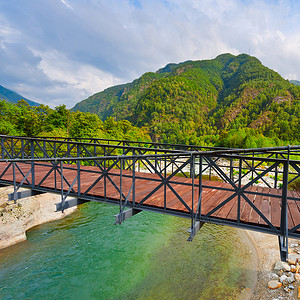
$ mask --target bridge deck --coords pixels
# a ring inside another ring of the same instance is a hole
[[[136,172],[135,177],[135,202],[138,203],[144,200],[143,205],[152,208],[159,208],[168,212],[175,211],[185,213],[189,211],[180,200],[178,196],[190,207],[192,206],[192,190],[191,185],[193,179],[175,176],[169,181],[167,185],[162,184],[161,178],[156,174]],[[114,169],[110,170],[108,178],[97,181],[101,175],[98,167],[93,167],[81,166],[80,177],[80,183],[81,194],[94,197],[98,199],[104,199],[106,193],[106,198],[117,203],[120,201],[120,193],[115,186],[120,187],[120,169]],[[264,215],[276,228],[280,228],[281,199],[275,195],[281,195],[281,190],[255,186],[251,186],[244,191],[248,198]],[[201,215],[206,215],[234,193],[233,187],[227,183],[203,180],[202,182],[203,188],[202,196]],[[61,187],[61,178],[58,172],[49,172],[51,169],[51,164],[43,163],[45,164],[35,166],[35,184],[42,188],[49,190],[58,191]],[[240,222],[266,228],[267,223],[241,196],[240,209]],[[210,215],[221,220],[226,220],[237,221],[238,217],[238,195]],[[300,223],[300,201],[288,199],[288,217],[289,229]],[[123,170],[122,185],[122,190],[125,196],[128,194],[132,183],[132,172]],[[63,175],[71,185],[77,173],[76,165],[64,165]],[[13,183],[13,169],[11,165],[0,180],[7,183]],[[30,169],[30,164],[25,164],[18,163],[19,167],[25,175]],[[196,210],[198,203],[198,187],[194,188],[194,209]],[[300,198],[300,192],[288,191],[288,198]],[[16,167],[16,180],[20,183],[24,177]],[[7,163],[0,163],[0,175],[8,165]],[[78,191],[77,181],[73,187],[76,192]],[[68,185],[64,184],[64,190],[68,191]],[[41,184],[41,182],[48,172],[48,176]],[[31,184],[31,175],[29,175],[28,180]],[[295,232],[300,235],[300,228]],[[128,200],[132,201],[132,193]],[[91,187],[96,181],[96,183],[91,189]]]

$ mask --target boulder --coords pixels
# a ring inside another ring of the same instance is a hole
[[[291,265],[296,265],[296,260],[292,258],[291,259],[287,259],[287,262]]]
[[[282,286],[282,283],[276,280],[273,280],[268,282],[268,287],[271,289],[276,289]]]
[[[289,284],[293,283],[295,281],[294,276],[290,277],[287,277],[286,280]]]
[[[272,273],[269,275],[269,278],[272,280],[278,280],[280,276],[276,275],[278,274]]]
[[[291,269],[288,263],[283,262],[283,270],[287,272],[290,272],[291,270]]]
[[[299,282],[300,280],[300,274],[297,273],[294,275],[295,281]]]
[[[280,281],[281,283],[285,281],[288,277],[286,275],[282,275],[280,278]]]
[[[275,272],[282,270],[286,271],[287,272],[291,271],[290,270],[290,267],[288,263],[280,261],[276,261],[278,262],[275,262],[274,269]]]
[[[287,287],[291,290],[294,290],[295,289],[294,285],[290,285]]]
[[[297,271],[297,267],[294,265],[290,265],[291,271],[291,272],[295,273]]]

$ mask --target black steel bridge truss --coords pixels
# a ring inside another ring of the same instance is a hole
[[[288,254],[288,237],[299,238],[300,224],[290,219],[288,203],[293,200],[296,204],[297,214],[300,215],[300,191],[290,192],[289,190],[293,183],[300,180],[300,146],[294,146],[251,149],[230,149],[144,142],[87,138],[68,138],[20,137],[0,135],[0,165],[4,166],[0,172],[0,185],[14,184],[14,192],[9,195],[10,200],[14,200],[41,192],[53,192],[61,194],[61,202],[57,209],[63,210],[73,204],[65,199],[69,196],[75,197],[80,201],[92,201],[105,202],[119,205],[120,211],[116,218],[116,223],[121,223],[132,215],[144,210],[168,214],[191,219],[190,241],[205,222],[237,227],[277,235],[279,239],[281,259],[286,261]],[[280,215],[280,227],[276,226],[270,218],[249,199],[255,195],[278,199]],[[224,198],[206,213],[202,211],[203,189],[212,189],[229,192],[229,196]],[[237,196],[236,220],[218,218],[214,214]],[[242,220],[241,215],[242,205],[249,205],[264,223],[261,227]],[[136,200],[136,182],[141,179],[145,184],[149,181],[155,181],[156,186],[142,199]],[[170,192],[185,206],[185,211],[170,209],[166,192]],[[150,197],[163,188],[163,206],[159,208],[147,204]],[[104,183],[104,197],[93,196],[89,192],[100,182]],[[119,196],[118,201],[109,197],[106,192],[106,183],[111,184]],[[191,191],[191,199],[187,202],[178,189],[180,185],[189,187]],[[86,186],[82,187],[82,177],[87,174],[92,174],[94,179]],[[53,185],[50,189],[42,184],[53,177]],[[37,176],[40,167],[48,170],[42,178]],[[73,172],[74,177],[72,181],[63,174],[69,170]],[[191,178],[188,182],[175,180],[176,176]],[[141,172],[158,175],[154,178],[141,176]],[[211,181],[209,185],[205,179],[216,179],[228,185],[221,185],[216,181]],[[4,177],[12,171],[14,180],[8,180]],[[26,192],[19,192],[20,186],[31,189]],[[131,182],[130,187],[124,185],[125,179]],[[252,190],[257,184],[265,188]],[[25,164],[27,172],[22,171]],[[59,178],[60,184],[56,183]]]

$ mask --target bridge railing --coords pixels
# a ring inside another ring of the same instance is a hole
[[[99,138],[67,137],[36,137],[34,138],[47,139],[56,140],[60,141],[79,142],[89,143],[96,144],[105,144],[109,145],[128,146],[148,148],[155,149],[167,149],[171,150],[192,151],[207,151],[220,150],[229,149],[231,148],[218,147],[202,146],[194,145],[178,144],[164,143],[144,141],[135,141],[127,140],[111,139]]]
[[[193,152],[200,152],[204,149],[207,154],[216,153],[215,159],[220,167],[227,172],[231,179],[237,181],[239,172],[239,166],[238,159],[229,156],[233,154],[256,157],[276,158],[287,159],[287,155],[292,159],[300,160],[299,148],[295,147],[290,147],[288,152],[287,147],[264,148],[258,149],[227,149],[203,147],[180,145],[169,145],[169,148],[175,148],[178,150],[170,149],[162,149],[161,147],[168,144],[148,143],[149,147],[142,147],[132,146],[138,144],[143,145],[144,142],[123,141],[119,140],[91,139],[87,139],[79,138],[75,139],[67,138],[56,139],[39,138],[17,137],[0,135],[1,159],[18,158],[49,158],[64,157],[68,158],[75,157],[93,157],[117,155],[134,155],[157,154],[180,153],[183,151],[188,153]],[[259,184],[268,187],[280,188],[283,184],[283,169],[279,167],[272,171],[267,181],[263,177]],[[262,172],[265,162],[258,162],[256,165],[242,164],[242,180],[255,176],[255,172]],[[222,176],[212,167],[211,162],[206,159],[203,163],[207,165],[203,169],[202,175],[210,180],[223,180]],[[167,168],[167,172],[171,172],[176,169],[178,164],[183,163],[179,157],[177,160],[171,159],[166,160],[158,159],[155,163],[160,167],[160,171],[163,171],[163,164]],[[291,166],[291,170],[289,170],[289,184],[298,179],[297,174],[300,173]],[[143,161],[139,161],[139,171],[152,172],[148,165]],[[180,171],[180,175],[186,177],[190,177],[190,172],[185,168]],[[91,165],[95,162],[91,160],[86,160],[81,164]],[[111,144],[99,144],[103,141],[111,142]],[[72,164],[76,162],[71,160],[66,162]],[[221,157],[220,154],[227,154],[227,157]],[[86,142],[79,142],[75,140],[83,140]],[[199,164],[197,158],[195,164]],[[130,168],[130,163],[126,168]],[[192,151],[188,149],[197,149]],[[117,164],[115,168],[120,167]],[[251,163],[254,164],[254,159]]]

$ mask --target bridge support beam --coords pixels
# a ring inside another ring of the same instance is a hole
[[[195,225],[188,230],[188,231],[190,234],[189,239],[188,237],[188,241],[192,241],[195,236],[197,233],[202,227],[205,223],[206,222],[201,221],[197,221],[193,224]]]
[[[57,203],[56,206],[56,211],[61,211],[63,212],[64,210],[69,208],[75,206],[82,204],[89,201],[81,199],[80,199],[73,197],[75,198],[70,198],[63,202]]]
[[[280,253],[281,261],[287,262],[286,261],[288,257],[288,237],[286,237],[278,236],[279,242]]]
[[[21,191],[8,194],[9,201],[15,201],[19,199],[25,198],[37,195],[45,193],[46,192],[37,191],[28,189],[28,190]]]
[[[113,224],[120,224],[124,221],[128,219],[134,215],[142,211],[143,210],[133,208],[129,208],[131,209],[128,209],[116,215],[114,215],[116,218],[116,222]]]

